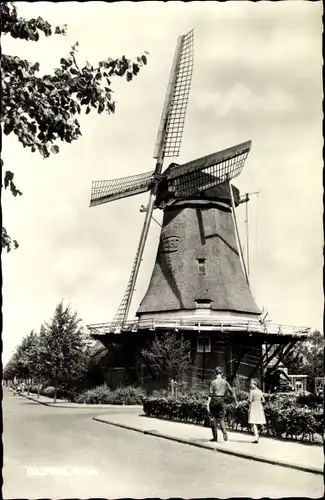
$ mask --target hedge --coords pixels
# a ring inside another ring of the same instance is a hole
[[[269,436],[291,438],[314,441],[315,434],[319,434],[323,437],[324,428],[323,421],[323,405],[312,408],[297,405],[292,401],[298,399],[291,394],[289,398],[273,397],[269,397],[264,406],[266,420],[267,424],[261,428],[261,434]],[[144,413],[148,416],[198,424],[203,424],[206,416],[206,395],[204,400],[182,395],[176,400],[168,396],[158,397],[151,396],[145,399],[143,403],[143,407]],[[241,400],[237,406],[233,403],[226,403],[226,425],[230,429],[246,431],[251,429],[248,423],[248,413],[249,405],[248,400]]]
[[[67,399],[76,403],[99,404],[133,405],[141,405],[146,396],[146,392],[140,388],[132,386],[122,387],[112,390],[106,385],[102,385],[93,389],[84,391],[83,393],[79,394],[73,389],[68,390],[62,387],[58,387],[57,392],[57,399]],[[52,398],[54,397],[54,386],[42,386],[39,394]],[[36,394],[38,393],[38,385],[31,385],[29,391]]]
[[[39,394],[45,396],[49,398],[54,398],[55,387],[51,386],[41,385],[41,386]],[[38,385],[34,385],[29,386],[29,392],[33,394],[38,394]],[[62,391],[60,387],[58,387],[57,390],[57,398],[60,399],[65,399],[65,395]],[[27,388],[26,391],[27,393]]]

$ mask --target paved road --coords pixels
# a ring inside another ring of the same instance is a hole
[[[67,409],[47,407],[4,391],[3,409],[4,415],[4,463],[3,476],[4,480],[3,495],[5,499],[22,497],[31,499],[43,497],[57,498],[120,497],[181,497],[185,498],[212,497],[227,498],[235,496],[262,497],[301,497],[320,498],[323,492],[323,480],[320,476],[225,455],[137,433],[93,421],[91,417],[103,413],[107,414],[108,410]]]

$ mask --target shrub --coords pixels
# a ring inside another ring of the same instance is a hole
[[[76,397],[76,402],[79,403],[99,404],[103,404],[107,403],[108,399],[110,398],[110,394],[111,392],[110,388],[105,385],[103,385],[96,387],[97,388],[87,390]]]
[[[315,407],[320,406],[318,405],[323,405],[325,399],[321,396],[314,394],[310,393],[312,394],[305,395],[301,395],[297,397],[297,404],[302,406]]]
[[[138,404],[142,404],[145,397],[145,392],[141,388],[129,386],[117,388],[116,390],[112,390],[104,384],[93,389],[88,390],[81,394],[76,397],[75,400],[77,403],[100,404],[114,404],[118,405],[122,404],[129,405]]]
[[[152,392],[151,397],[157,398],[162,397],[166,397],[170,394],[170,390],[166,389],[157,389]]]
[[[324,436],[324,415],[323,406],[314,410],[313,414],[315,421],[315,432],[321,435],[322,436]]]
[[[54,397],[55,389],[53,386],[48,386],[50,387],[47,387],[41,391],[41,394],[45,396],[50,398],[53,397]]]
[[[59,387],[57,392],[59,399],[65,399],[71,402],[75,402],[79,394],[76,389],[77,388],[71,387],[73,388]]]
[[[111,392],[111,397],[110,404],[121,404],[130,405],[141,404],[146,396],[146,394],[144,390],[138,387],[128,386],[124,387],[121,387]]]
[[[29,388],[29,392],[32,393],[33,393],[37,394],[38,392],[38,386],[36,385],[31,385]]]
[[[247,401],[249,397],[249,393],[245,391],[241,390],[235,390],[236,397],[238,402],[243,401]]]
[[[267,402],[276,404],[282,407],[286,406],[290,406],[294,404],[296,404],[297,398],[297,394],[292,392],[290,393],[281,393],[265,394],[265,401]]]
[[[208,396],[209,391],[201,388],[191,388],[187,389],[185,388],[178,391],[178,395],[183,398],[188,399],[188,398],[192,399],[196,399],[199,401],[206,401]]]

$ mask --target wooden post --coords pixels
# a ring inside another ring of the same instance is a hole
[[[226,349],[227,353],[226,357],[227,365],[228,369],[227,370],[226,378],[232,381],[233,377],[233,369],[232,350],[232,342],[233,338],[232,335],[228,334],[227,337],[228,343],[227,341]]]
[[[246,197],[246,222],[246,257],[247,273],[249,277],[249,230],[248,211],[248,205],[249,197],[247,192]]]
[[[263,350],[262,345],[261,343],[260,360],[260,371],[261,385],[261,389],[264,394],[265,391],[265,381],[263,365],[262,361],[263,359]]]
[[[203,351],[202,368],[202,380],[204,383],[205,377],[205,343],[203,340]],[[205,339],[205,337],[202,337],[202,339]]]
[[[57,397],[57,381],[55,378],[54,391],[54,396],[53,403],[56,403]]]
[[[235,234],[237,242],[237,245],[241,262],[248,286],[249,286],[249,280],[247,271],[244,259],[243,252],[240,239],[237,222],[235,211],[235,206],[233,194],[232,187],[231,183],[229,182],[230,197],[231,199],[232,213],[235,230]]]

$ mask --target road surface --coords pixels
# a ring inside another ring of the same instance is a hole
[[[119,428],[93,421],[91,417],[118,410],[78,409],[54,408],[41,405],[19,396],[14,396],[5,390],[3,397],[4,431],[3,440],[4,447],[3,492],[4,499],[19,498],[79,498],[100,497],[104,498],[175,497],[189,498],[210,497],[227,498],[236,496],[255,497],[298,497],[320,498],[323,493],[323,480],[322,476],[256,462],[213,452]],[[124,411],[136,411],[127,407]]]

